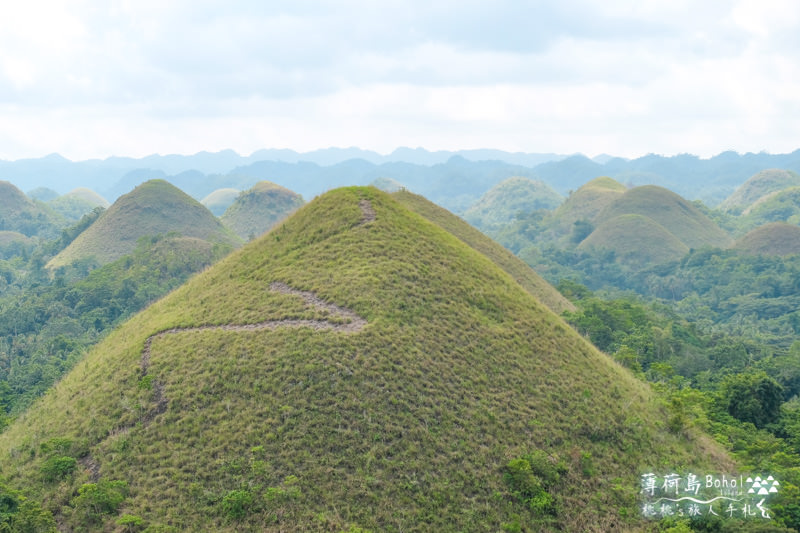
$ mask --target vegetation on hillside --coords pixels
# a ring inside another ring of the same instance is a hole
[[[144,236],[161,235],[176,232],[186,237],[192,237],[228,245],[236,245],[241,241],[228,230],[201,204],[164,180],[151,180],[141,185],[129,193],[121,197],[99,217],[97,221],[75,238],[71,243],[48,262],[48,268],[53,269],[83,260],[92,260],[100,264],[109,263],[133,251],[139,238]]]
[[[350,188],[321,195],[267,235],[231,255],[115,330],[46,395],[0,436],[0,467],[8,482],[53,515],[63,529],[110,529],[125,524],[162,530],[301,530],[305,531],[556,530],[608,531],[646,529],[638,510],[639,475],[644,469],[733,467],[726,455],[692,428],[673,425],[646,385],[595,349],[481,253],[374,188]],[[283,320],[330,320],[333,304],[366,320],[365,327],[352,332],[296,326]],[[275,281],[312,296],[269,290]],[[271,321],[277,329],[230,328]]]
[[[240,193],[236,199],[224,213],[221,218],[222,223],[244,240],[251,240],[263,234],[285,218],[304,203],[302,196],[276,184],[266,181],[261,181],[251,188]]]
[[[474,204],[464,212],[464,219],[484,232],[490,232],[511,221],[520,212],[528,212],[543,209],[554,209],[562,203],[563,198],[549,186],[542,182],[520,177],[514,177],[505,180],[491,188]]]

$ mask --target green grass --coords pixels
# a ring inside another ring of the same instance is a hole
[[[302,196],[276,184],[266,181],[261,181],[250,189],[241,193],[220,218],[222,222],[244,240],[249,240],[263,234],[304,204]]]
[[[742,212],[767,195],[792,187],[800,186],[800,175],[793,171],[778,169],[767,169],[752,176],[726,199],[720,204],[719,208],[725,211],[736,213]]]
[[[464,218],[470,223],[485,232],[490,232],[496,230],[513,220],[518,213],[544,209],[551,210],[556,208],[563,202],[563,198],[549,186],[542,182],[520,177],[513,177],[505,180],[491,188],[477,202],[464,212]]]
[[[237,244],[241,241],[222,225],[204,206],[164,180],[150,180],[120,198],[100,216],[97,221],[84,231],[67,247],[49,261],[47,267],[51,269],[70,264],[79,259],[94,257],[100,265],[109,263],[133,251],[139,238],[143,236],[165,235],[174,232],[184,236],[229,244]]]
[[[755,255],[774,255],[781,256],[795,254],[800,254],[800,226],[783,222],[772,222],[759,227],[751,231],[736,241],[734,248],[743,252]]]
[[[585,341],[496,264],[452,234],[405,207],[404,202],[373,188],[346,188],[321,195],[263,237],[231,255],[118,328],[51,391],[0,436],[0,468],[8,483],[43,501],[65,528],[82,526],[83,484],[123,482],[128,495],[113,514],[104,515],[94,529],[112,529],[125,517],[137,517],[146,525],[196,531],[344,531],[359,528],[376,531],[497,531],[514,522],[531,531],[599,531],[647,529],[638,518],[637,492],[640,472],[695,467],[730,468],[729,459],[703,436],[687,430],[675,436],[666,427],[667,417],[646,386]],[[267,290],[276,280],[356,312],[369,323],[357,334],[296,328],[248,332],[181,332],[154,338],[145,380],[142,373],[142,349],[148,337],[167,328],[249,323],[290,318],[316,318],[320,314],[297,297]],[[558,465],[559,482],[546,487],[556,513],[541,513],[513,495],[504,477],[510,462],[526,456]],[[58,436],[78,444],[71,453],[83,466],[58,483],[42,481],[42,443]],[[360,200],[370,200],[377,219],[364,224]]]
[[[689,248],[699,248],[703,246],[710,246],[726,248],[732,244],[732,239],[714,222],[705,215],[695,206],[678,195],[662,187],[647,185],[630,189],[603,209],[595,220],[596,226],[621,215],[636,214],[648,217],[661,226]]]
[[[614,251],[616,259],[624,263],[640,267],[650,264],[656,264],[679,259],[689,252],[689,248],[662,226],[647,216],[636,214],[626,214],[604,221],[585,239],[578,246],[578,250],[595,249],[599,250],[609,249]]]
[[[599,177],[588,182],[568,196],[566,200],[555,210],[549,223],[557,238],[563,237],[570,234],[576,221],[582,220],[592,222],[603,209],[626,191],[625,186],[608,177]]]
[[[564,311],[575,311],[575,306],[520,259],[512,253],[452,213],[421,196],[402,190],[391,195],[404,206],[451,233],[462,241],[487,257],[516,280],[522,287],[556,313],[560,314]]]

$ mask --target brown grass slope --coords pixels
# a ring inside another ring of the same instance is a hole
[[[719,209],[731,212],[740,212],[746,209],[763,197],[772,193],[791,187],[800,186],[800,175],[793,171],[778,169],[767,169],[752,176],[733,192],[734,193],[720,204]]]
[[[304,204],[302,196],[281,186],[268,181],[261,181],[250,189],[241,193],[225,212],[221,218],[222,223],[233,231],[242,239],[249,240],[263,234]]]
[[[590,235],[579,244],[578,249],[612,250],[615,254],[616,259],[624,263],[640,266],[665,262],[679,259],[689,252],[689,248],[662,226],[650,218],[639,214],[629,214],[619,216],[602,222]]]
[[[567,310],[572,311],[576,310],[574,304],[567,299],[525,263],[511,252],[482,233],[451,212],[437,205],[423,197],[407,191],[399,191],[391,195],[404,206],[451,233],[465,243],[489,258],[510,275],[527,291],[546,305],[558,315]]]
[[[376,531],[496,531],[514,522],[531,531],[616,531],[648,528],[638,517],[639,475],[644,472],[732,466],[702,436],[672,435],[648,387],[600,353],[486,257],[376,188],[351,188],[331,191],[310,202],[269,234],[239,250],[123,325],[87,355],[54,389],[0,436],[0,468],[9,483],[40,499],[55,512],[63,530],[112,530],[118,515],[136,516],[154,530],[203,531],[339,531],[360,528]],[[503,480],[504,466],[512,459],[539,450],[561,477],[548,488],[558,512],[541,516],[517,498]],[[117,510],[86,526],[81,486],[93,482],[125,481],[130,491]],[[54,438],[65,439],[81,466],[58,482],[43,482],[41,475]],[[261,323],[251,329],[230,327]]]
[[[725,248],[729,247],[733,242],[730,236],[692,204],[673,192],[660,186],[648,185],[631,188],[604,208],[595,219],[597,225],[622,215],[636,214],[648,217],[668,231],[689,248],[698,248],[706,245]]]
[[[783,222],[773,222],[754,229],[736,241],[734,248],[748,254],[782,256],[800,253],[800,226]]]
[[[56,268],[84,258],[93,257],[101,264],[106,264],[133,251],[139,238],[143,236],[163,235],[174,232],[183,236],[236,245],[241,241],[228,230],[200,203],[164,180],[151,180],[138,186],[131,192],[122,196],[68,246],[48,262],[47,268]]]

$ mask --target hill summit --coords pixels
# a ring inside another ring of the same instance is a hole
[[[239,239],[224,228],[208,209],[173,185],[163,180],[158,179],[145,182],[119,198],[88,228],[63,250],[48,262],[47,267],[52,269],[69,264],[79,259],[93,258],[100,264],[109,263],[133,251],[140,237],[175,233],[212,242],[221,242],[227,244],[240,244]]]
[[[244,240],[249,240],[262,234],[270,229],[276,224],[285,218],[304,203],[302,196],[281,186],[268,181],[261,181],[248,190],[242,192],[224,213],[221,218],[222,222]]]
[[[221,531],[497,531],[503,529],[609,531],[645,529],[637,503],[641,473],[676,466],[729,468],[729,462],[709,440],[686,431],[674,435],[648,386],[595,349],[487,257],[376,188],[338,189],[317,197],[269,233],[232,254],[115,330],[48,394],[0,436],[0,469],[9,482],[45,504],[65,529],[110,529],[125,520],[160,530]]]

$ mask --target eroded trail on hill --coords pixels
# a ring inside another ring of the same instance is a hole
[[[154,339],[168,335],[178,333],[210,331],[232,331],[236,332],[270,330],[286,327],[306,327],[316,330],[330,330],[340,332],[356,332],[361,330],[368,322],[351,310],[335,304],[326,302],[312,292],[295,289],[282,282],[272,282],[269,287],[270,291],[300,297],[310,307],[327,312],[331,318],[347,320],[347,322],[334,321],[329,319],[289,319],[269,320],[257,323],[245,324],[210,325],[172,328],[155,333],[145,340],[141,358],[141,375],[146,376],[149,368],[151,352],[151,346]]]

